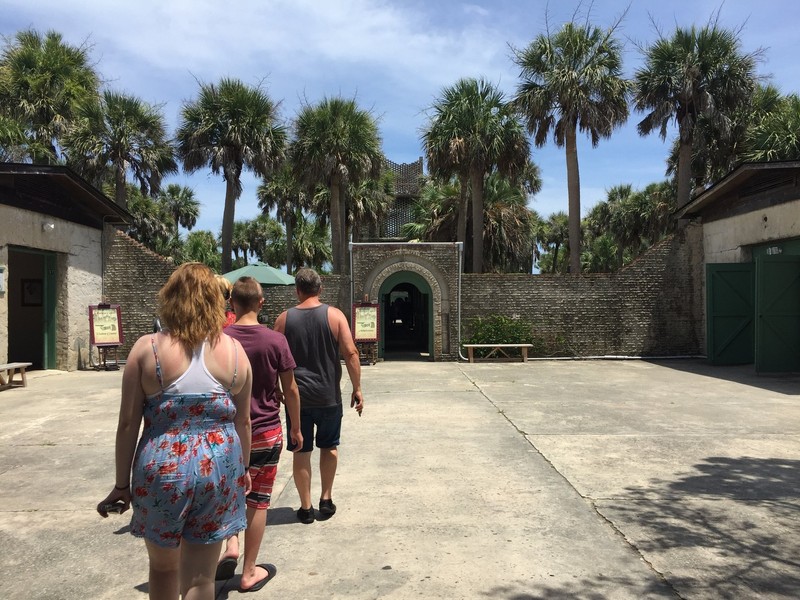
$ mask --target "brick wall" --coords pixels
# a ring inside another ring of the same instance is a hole
[[[696,355],[704,353],[703,259],[702,226],[690,224],[617,273],[584,275],[464,274],[462,282],[462,341],[469,337],[469,323],[475,317],[496,314],[525,318],[533,323],[535,335],[546,343],[549,352],[577,356],[625,355],[638,356]],[[126,342],[124,356],[138,337],[150,331],[156,310],[156,295],[174,268],[170,262],[153,253],[123,234],[116,232],[109,249],[106,265],[105,293],[107,301],[121,304]],[[382,266],[396,260],[409,260],[415,252],[433,264],[453,259],[452,247],[431,248],[432,255],[410,245],[385,245],[367,248],[355,265],[357,302],[362,299],[367,281]],[[443,266],[437,275],[448,289],[443,291],[449,299],[449,317],[446,321],[449,352],[437,348],[444,359],[457,357],[457,269]],[[350,318],[350,283],[346,275],[323,276],[322,300],[339,308]],[[265,287],[264,322],[271,326],[279,313],[297,303],[293,286]]]
[[[557,275],[464,275],[462,293],[462,339],[468,338],[470,321],[476,317],[494,314],[524,318],[533,323],[536,337],[543,339],[552,353],[579,356],[614,355],[643,356],[692,355],[704,353],[702,272],[703,266],[702,227],[690,225],[662,242],[618,273],[571,276]]]
[[[175,267],[171,261],[151,251],[122,232],[114,230],[107,240],[107,246],[104,273],[104,298],[106,302],[120,305],[125,344],[119,350],[120,359],[126,358],[133,344],[140,336],[152,332],[153,320],[157,313],[157,294],[161,287],[165,284]]]

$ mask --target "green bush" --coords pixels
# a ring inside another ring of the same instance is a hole
[[[475,344],[528,343],[534,343],[532,332],[533,328],[532,323],[524,319],[514,319],[500,315],[490,315],[486,317],[479,317],[470,321],[468,325],[470,333],[466,343]],[[484,357],[492,350],[475,348],[475,357]],[[509,349],[507,354],[520,356],[519,349]],[[536,350],[536,344],[532,350]]]
[[[528,320],[500,315],[491,315],[473,319],[467,323],[468,336],[464,343],[473,344],[502,344],[528,343],[534,346],[528,350],[528,357],[540,357],[569,356],[573,354],[569,349],[563,336],[559,335],[537,335],[533,324]],[[481,349],[476,348],[473,355],[481,359],[490,353],[492,349]],[[520,356],[520,349],[508,349],[507,353],[511,356]]]

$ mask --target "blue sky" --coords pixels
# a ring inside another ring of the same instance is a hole
[[[289,121],[303,102],[313,103],[325,96],[355,97],[362,108],[369,109],[378,119],[386,156],[396,162],[411,162],[421,156],[420,132],[427,122],[426,110],[444,88],[462,77],[485,77],[510,95],[516,88],[518,73],[510,57],[510,46],[523,47],[548,26],[554,31],[576,12],[598,26],[610,26],[630,6],[618,32],[626,47],[624,58],[626,75],[631,76],[642,59],[637,47],[656,38],[655,25],[668,33],[677,25],[703,24],[721,7],[721,24],[741,30],[744,51],[765,50],[758,70],[785,93],[798,92],[800,76],[796,27],[800,11],[797,0],[728,0],[724,2],[691,1],[597,0],[592,3],[497,0],[470,2],[423,0],[227,0],[141,0],[134,2],[87,0],[3,0],[0,31],[5,37],[27,27],[59,30],[71,44],[91,43],[92,56],[109,88],[135,94],[149,102],[161,104],[172,129],[177,123],[182,103],[195,97],[198,81],[213,82],[224,76],[237,77],[250,84],[262,84],[274,100],[281,102],[281,116]],[[641,116],[634,112],[625,126],[593,149],[587,139],[578,139],[583,214],[605,196],[605,189],[624,182],[639,187],[664,178],[664,162],[670,145],[655,134],[643,139],[635,131]],[[533,159],[541,168],[544,189],[529,204],[543,216],[568,208],[564,151],[551,143],[533,151]],[[191,186],[203,207],[197,228],[219,231],[225,187],[221,178],[201,170],[193,175],[176,175],[168,181]],[[237,220],[257,216],[256,178],[245,176],[236,214]]]

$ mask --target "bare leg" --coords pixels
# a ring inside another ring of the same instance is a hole
[[[226,539],[225,545],[225,549],[220,559],[231,558],[238,559],[240,554],[239,541],[238,535],[234,535]]]
[[[320,459],[321,499],[332,499],[332,489],[338,463],[338,452],[337,447],[333,447],[320,450]]]
[[[222,542],[207,544],[195,544],[182,541],[180,556],[180,586],[183,600],[214,600],[215,594],[215,574],[217,561],[222,547]]]
[[[177,600],[179,596],[179,578],[180,548],[165,548],[145,540],[149,558],[149,600]]]
[[[301,508],[310,509],[312,505],[311,498],[311,452],[297,452],[293,454],[293,476],[300,500],[301,504]]]
[[[248,523],[244,540],[244,561],[240,587],[244,590],[248,589],[269,575],[263,568],[256,567],[257,557],[263,538],[267,521],[267,509],[257,509],[247,506],[247,519]]]

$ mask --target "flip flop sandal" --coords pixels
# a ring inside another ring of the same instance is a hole
[[[226,580],[230,579],[234,576],[238,561],[233,558],[229,557],[223,559],[218,563],[216,571],[215,580]]]
[[[263,579],[259,581],[248,589],[243,589],[240,587],[238,591],[242,593],[256,592],[260,590],[275,577],[277,570],[278,569],[272,564],[264,563],[255,565],[262,568],[267,571],[268,575]]]

